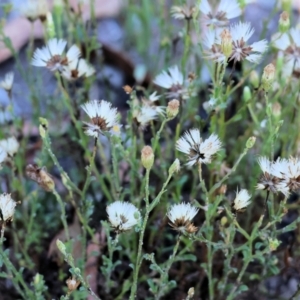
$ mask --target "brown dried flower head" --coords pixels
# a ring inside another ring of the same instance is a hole
[[[26,173],[27,177],[34,181],[46,191],[51,192],[54,190],[55,186],[55,184],[53,180],[53,177],[47,172],[45,167],[39,167],[35,164],[30,164],[26,166]]]
[[[68,289],[68,293],[70,294],[77,289],[81,282],[77,278],[73,276],[73,277],[68,279],[66,282]]]
[[[133,88],[128,85],[124,85],[126,86],[123,86],[123,90],[124,90],[126,94],[131,94],[133,90]]]

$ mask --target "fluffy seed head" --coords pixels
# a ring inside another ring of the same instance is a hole
[[[10,194],[5,193],[0,195],[0,221],[5,222],[7,222],[13,219],[14,211],[15,211],[15,207],[17,203],[12,199]]]
[[[177,141],[176,145],[176,149],[186,154],[188,158],[188,162],[187,165],[191,166],[197,163],[202,163],[206,164],[211,162],[212,156],[220,150],[221,146],[221,142],[217,135],[213,134],[203,141],[200,135],[200,131],[197,129],[191,129],[190,131],[186,131],[182,137]]]
[[[140,218],[140,214],[137,208],[132,204],[127,202],[117,201],[107,206],[106,210],[108,215],[109,223],[110,221],[111,225],[117,233],[124,232],[129,230],[138,223]]]
[[[194,218],[198,211],[198,209],[193,206],[189,203],[179,203],[181,204],[176,204],[172,205],[167,214],[168,219],[169,218],[170,222],[170,226],[174,228],[176,230],[182,233],[187,233],[189,234],[194,233],[199,229],[193,225],[192,220]]]
[[[233,207],[234,212],[243,212],[248,205],[250,204],[250,200],[251,196],[246,189],[241,189],[243,190],[237,191],[236,196],[236,197],[233,202],[232,209]]]
[[[99,101],[97,100],[93,100],[88,102],[80,106],[87,114],[90,118],[90,123],[85,123],[86,127],[85,133],[90,136],[97,137],[105,132],[110,132],[113,127],[118,124],[118,114],[117,109],[112,107],[111,103],[104,100]]]

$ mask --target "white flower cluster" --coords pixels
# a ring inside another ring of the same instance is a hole
[[[74,44],[65,54],[64,52],[67,44],[66,40],[53,38],[48,41],[47,45],[40,49],[36,49],[33,55],[32,65],[39,67],[45,67],[53,72],[58,71],[62,76],[68,80],[74,80],[84,76],[85,77],[89,77],[95,73],[95,69],[90,65],[82,58],[80,58],[81,52],[79,48]]]
[[[224,62],[228,59],[230,61],[239,62],[245,60],[257,64],[261,60],[262,54],[268,49],[268,44],[266,40],[263,40],[249,44],[248,41],[254,33],[254,29],[252,28],[250,23],[238,22],[228,27],[222,31],[219,29],[209,29],[205,32],[203,41],[204,49],[204,57],[211,60],[218,62]],[[225,49],[229,49],[229,54],[226,53]],[[228,33],[225,36],[224,32]]]
[[[300,187],[300,159],[291,157],[292,158],[286,159],[279,158],[274,162],[270,161],[265,157],[259,157],[258,161],[263,173],[257,186],[257,189],[267,190],[273,193],[282,192],[286,197],[290,191],[297,191]]]

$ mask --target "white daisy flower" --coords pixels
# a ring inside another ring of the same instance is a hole
[[[8,92],[11,91],[14,79],[14,73],[12,72],[8,72],[10,73],[6,73],[4,78],[0,83],[1,88],[2,88]]]
[[[250,200],[251,196],[246,189],[243,189],[238,192],[238,190],[237,189],[236,197],[233,202],[232,207],[235,213],[236,212],[241,212],[249,205],[251,201]]]
[[[0,195],[0,221],[5,222],[12,220],[14,214],[15,208],[15,207],[17,203],[12,199],[10,194],[5,193]]]
[[[216,134],[212,134],[207,140],[203,141],[200,135],[200,131],[197,129],[191,129],[190,131],[186,131],[182,137],[177,141],[176,145],[176,149],[188,155],[188,161],[187,166],[191,166],[197,163],[199,164],[203,163],[206,164],[211,162],[212,156],[220,150],[221,146],[221,142]]]
[[[167,98],[185,99],[189,98],[193,92],[191,89],[190,91],[188,86],[185,86],[190,82],[186,81],[185,83],[183,75],[179,70],[178,66],[173,66],[168,69],[168,71],[164,71],[160,74],[156,76],[153,82],[155,84],[169,90],[167,94]]]
[[[190,6],[185,5],[181,6],[172,6],[170,11],[173,18],[177,19],[182,20],[182,19],[191,20],[196,13],[196,7],[194,6]]]
[[[199,9],[205,16],[205,21],[204,21],[207,26],[219,27],[223,27],[228,25],[229,24],[229,20],[237,17],[241,15],[241,10],[240,8],[237,0],[221,0],[219,5],[218,5],[217,9],[213,9],[209,4],[207,0],[201,0],[199,7]]]
[[[2,140],[0,140],[0,148],[5,152],[11,157],[13,157],[17,152],[19,148],[19,143],[16,139],[15,137],[10,137],[10,138]]]
[[[7,159],[7,155],[8,155],[6,151],[4,149],[0,148],[0,167],[1,169],[1,164]]]
[[[157,85],[162,87],[166,89],[170,89],[173,87],[177,86],[181,86],[183,83],[183,76],[181,72],[179,71],[178,66],[173,66],[168,69],[168,72],[164,71],[160,74],[156,76],[153,82]]]
[[[140,218],[140,213],[138,209],[132,204],[127,202],[117,201],[107,206],[106,210],[107,212],[109,221],[116,232],[122,232],[127,231],[129,230],[139,222]]]
[[[32,22],[38,19],[40,19],[43,23],[46,19],[46,15],[49,10],[48,5],[48,1],[44,0],[26,0],[22,2],[18,2],[18,7],[16,7],[16,10],[19,10],[21,14],[22,15]]]
[[[74,44],[64,55],[64,51],[67,43],[64,39],[57,39],[55,38],[48,41],[47,45],[40,49],[36,49],[33,55],[33,58],[31,64],[38,67],[46,67],[53,72],[57,70],[62,71],[64,67],[68,66],[71,63],[79,58],[81,54],[79,48]]]
[[[233,45],[232,49],[232,53],[229,60],[234,60],[234,62],[241,61],[245,59],[253,63],[258,63],[261,58],[262,54],[267,50],[268,46],[266,40],[262,40],[251,44],[247,44],[247,42],[254,32],[254,29],[252,28],[250,23],[244,23],[240,22],[235,24],[230,27],[230,33],[232,37],[232,41]]]
[[[273,46],[279,50],[283,51],[284,57],[284,61],[283,76],[292,76],[293,71],[300,72],[300,28],[291,28],[288,32],[281,34],[277,34],[272,38],[273,42]]]
[[[216,30],[211,30],[211,29],[206,31],[203,38],[204,52],[204,58],[218,62],[224,62],[226,58],[226,57],[222,51],[220,35],[220,31]]]
[[[134,111],[133,116],[136,120],[138,124],[142,129],[146,127],[150,122],[158,118],[158,112],[156,108],[152,106],[144,105],[143,106],[135,110]]]
[[[79,58],[79,59],[71,61],[67,66],[63,67],[62,74],[63,77],[70,81],[75,80],[83,76],[86,77],[92,76],[95,72],[95,70],[91,65],[87,63],[85,59]]]
[[[280,173],[283,179],[283,181],[288,187],[291,191],[295,191],[299,189],[300,187],[300,162],[299,158],[296,158],[292,157],[287,160],[283,160],[274,167],[274,172]]]
[[[118,117],[119,117],[117,109],[112,107],[111,103],[104,100],[99,101],[97,100],[93,100],[81,105],[83,110],[87,113],[91,120],[91,123],[86,123],[86,128],[85,133],[90,136],[97,138],[101,133],[106,132],[110,132],[114,127],[114,126],[118,125]]]
[[[282,178],[282,174],[278,173],[278,169],[280,162],[281,164],[281,159],[278,159],[275,163],[270,161],[268,158],[264,157],[258,157],[258,162],[263,173],[256,187],[258,189],[265,190],[269,191],[273,193],[282,192],[284,195],[288,195],[289,191],[289,189],[285,182],[284,182]]]
[[[192,220],[198,212],[198,208],[196,208],[189,203],[179,203],[181,204],[176,204],[172,205],[167,214],[168,219],[169,218],[170,222],[170,226],[174,228],[176,230],[182,233],[192,233],[196,232],[198,228],[193,225]]]
[[[157,106],[155,102],[157,102],[160,98],[161,97],[159,94],[158,96],[156,91],[150,95],[148,99],[144,98],[143,97],[142,101],[145,107],[148,106],[156,110],[158,114],[163,115],[164,115],[165,109],[165,107],[163,106]]]

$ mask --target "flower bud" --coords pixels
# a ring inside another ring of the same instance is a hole
[[[229,30],[228,29],[224,29],[221,33],[220,35],[221,39],[221,49],[223,53],[227,58],[231,55],[232,51],[232,37]]]
[[[68,294],[70,294],[77,289],[81,282],[73,276],[73,277],[68,279],[66,282],[68,289]]]
[[[290,22],[289,15],[287,11],[283,11],[280,16],[279,23],[279,31],[282,33],[284,33],[289,30],[290,26]]]
[[[176,99],[174,99],[170,101],[169,100],[168,105],[166,109],[166,114],[168,119],[172,119],[176,117],[179,111],[180,102]]]
[[[66,252],[66,247],[63,242],[58,239],[56,240],[56,244],[61,253],[62,253],[65,257],[67,253]]]
[[[254,71],[251,71],[249,76],[249,80],[251,84],[254,88],[258,88],[259,84],[259,76],[257,71],[253,70]]]
[[[56,36],[55,27],[53,19],[51,12],[47,12],[46,19],[46,30],[48,39],[54,38]]]
[[[270,251],[275,251],[277,249],[281,242],[279,240],[275,238],[276,239],[269,239],[269,247]]]
[[[171,174],[179,172],[180,168],[180,163],[179,159],[175,159],[175,160],[171,166],[170,165],[169,171],[170,176]]]
[[[264,69],[262,77],[262,87],[265,91],[269,91],[275,78],[275,70],[276,72],[275,66],[271,63],[272,64],[268,64]]]
[[[188,298],[191,299],[194,297],[195,290],[194,287],[190,287],[192,288],[189,288],[188,293]]]
[[[276,118],[281,116],[281,110],[282,108],[279,102],[276,102],[272,104],[272,113],[275,118],[276,116]]]
[[[124,90],[126,94],[131,94],[132,90],[133,91],[132,87],[128,86],[130,85],[125,85],[124,87],[123,85],[123,90]]]
[[[250,88],[247,86],[245,86],[243,90],[243,99],[245,103],[246,101],[246,103],[251,100],[252,96]]]
[[[256,141],[256,137],[253,136],[249,138],[246,143],[246,148],[250,149],[251,148],[253,147]]]
[[[228,222],[228,218],[225,216],[223,216],[220,221],[221,225],[224,227]]]
[[[153,167],[154,159],[154,154],[152,148],[149,146],[144,146],[141,152],[141,160],[143,165],[145,169],[151,169],[152,165]]]

